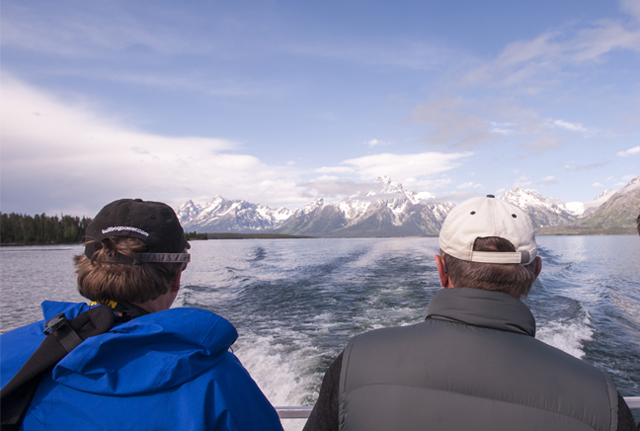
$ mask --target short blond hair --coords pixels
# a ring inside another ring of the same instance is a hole
[[[182,263],[143,263],[133,264],[113,262],[108,259],[121,255],[134,258],[137,253],[147,252],[147,246],[143,241],[137,238],[112,236],[101,241],[99,249],[89,258],[83,254],[73,257],[76,268],[78,290],[81,295],[90,300],[104,303],[110,301],[114,301],[122,303],[141,303],[155,299],[168,292],[171,286],[175,281],[182,268]]]

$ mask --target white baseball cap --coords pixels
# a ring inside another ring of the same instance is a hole
[[[465,261],[488,263],[509,264],[517,263],[525,265],[531,263],[537,255],[537,249],[533,226],[527,214],[513,204],[497,199],[492,194],[485,197],[473,198],[458,205],[449,213],[444,222],[439,237],[440,249],[452,256]],[[509,241],[515,246],[516,252],[497,252],[477,251],[473,250],[475,239],[488,237],[499,237]]]

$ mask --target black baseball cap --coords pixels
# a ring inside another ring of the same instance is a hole
[[[116,236],[139,238],[149,247],[147,252],[138,254],[137,258],[133,260],[125,256],[119,256],[112,261],[124,263],[159,262],[169,263],[174,262],[190,262],[190,254],[183,252],[190,247],[176,214],[172,208],[161,202],[144,201],[140,199],[121,199],[106,205],[96,216],[87,228],[85,235],[87,241],[92,241],[85,245],[85,255],[91,259],[94,253],[101,248],[101,241],[109,237]]]

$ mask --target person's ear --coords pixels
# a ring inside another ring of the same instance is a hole
[[[180,288],[181,278],[182,271],[179,271],[174,281],[171,285],[170,287],[172,292],[178,293],[176,292],[178,292]]]
[[[542,261],[540,257],[538,256],[536,256],[534,260],[536,264],[535,269],[535,277],[537,278],[541,271],[542,267]]]
[[[441,286],[445,288],[450,288],[454,287],[448,274],[446,266],[443,257],[437,254],[434,257],[438,270],[439,277],[441,282]]]

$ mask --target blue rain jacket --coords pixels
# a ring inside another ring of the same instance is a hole
[[[106,429],[131,430],[283,430],[276,411],[229,348],[237,338],[237,331],[228,321],[209,311],[190,308],[176,308],[142,316],[114,327],[109,332],[87,339],[58,363],[51,374],[42,379],[23,423],[23,430],[85,430]],[[44,320],[21,327],[0,336],[0,384],[3,388],[43,341],[44,322],[63,311],[69,320],[90,308],[85,304],[64,303],[47,301],[42,304]]]

